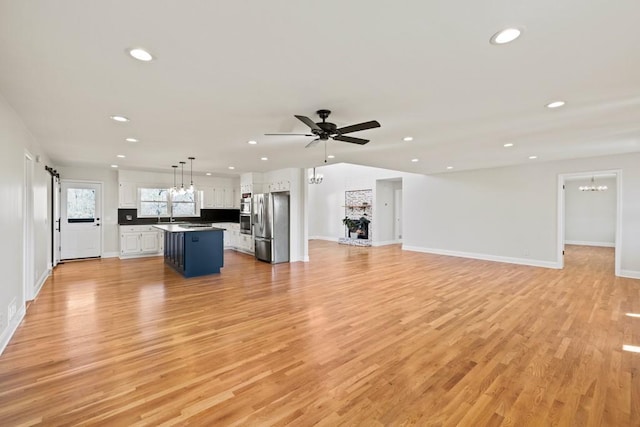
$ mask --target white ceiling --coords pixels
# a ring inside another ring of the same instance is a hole
[[[419,173],[441,173],[450,165],[459,170],[640,151],[640,2],[636,0],[552,0],[432,1],[376,2],[360,0],[269,1],[81,0],[0,0],[0,92],[21,117],[56,165],[85,164],[171,171],[170,165],[195,155],[194,170],[219,174],[321,165],[324,157],[322,144],[306,150],[307,137],[265,137],[267,132],[307,132],[307,128],[292,115],[314,116],[317,108],[333,109],[331,120],[340,126],[376,119],[383,127],[350,135],[372,139],[365,147],[330,140],[326,150],[337,157],[329,162],[346,162]],[[522,37],[509,45],[495,46],[488,41],[497,30],[513,26],[525,29]],[[158,58],[149,64],[128,57],[125,48],[144,46]],[[551,111],[544,105],[559,98],[568,105]],[[124,125],[108,118],[117,113],[132,119]],[[130,136],[141,139],[138,144],[123,141]],[[246,144],[251,138],[260,142],[255,147]],[[410,134],[412,143],[401,140]]]

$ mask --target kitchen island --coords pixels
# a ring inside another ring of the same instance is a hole
[[[223,228],[214,227],[210,224],[159,224],[153,226],[164,231],[164,257],[165,263],[186,277],[192,277],[219,273],[224,264],[224,257]]]

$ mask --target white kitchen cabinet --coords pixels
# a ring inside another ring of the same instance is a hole
[[[242,252],[253,254],[254,252],[254,240],[252,236],[251,235],[243,234],[239,234],[237,249]]]
[[[212,187],[201,187],[200,190],[202,193],[202,207],[208,209],[214,208],[215,202],[214,188]]]
[[[202,208],[211,209],[234,208],[236,203],[239,209],[239,198],[237,203],[235,202],[235,196],[232,188],[218,187],[201,187],[202,195]]]
[[[140,233],[141,248],[140,249],[141,253],[157,253],[160,247],[159,236],[159,232],[155,231],[145,231]]]
[[[121,255],[136,255],[140,253],[140,233],[121,233],[120,245],[120,249]]]
[[[225,204],[225,193],[224,188],[219,187],[214,189],[214,197],[215,199],[214,204],[214,208],[224,208]]]
[[[236,188],[236,189],[233,190],[233,200],[234,198],[233,208],[238,209],[240,209],[241,201],[241,195],[240,190]]]
[[[119,208],[130,208],[134,209],[137,208],[137,184],[125,182],[121,182],[119,185]]]
[[[290,181],[286,180],[281,180],[283,181],[279,181],[273,182],[268,184],[268,188],[269,192],[290,191]]]
[[[164,232],[155,228],[150,225],[120,226],[120,258],[144,256],[153,256],[162,254],[164,246]]]
[[[234,199],[236,194],[234,190],[231,188],[225,188],[224,191],[224,207],[227,208],[233,208],[234,206]]]

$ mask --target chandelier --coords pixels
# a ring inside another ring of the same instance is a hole
[[[309,174],[309,181],[308,179],[309,184],[318,184],[322,183],[323,179],[323,174],[319,173],[316,173],[316,169],[314,166],[312,173]]]
[[[582,191],[605,191],[609,189],[606,185],[602,185],[596,186],[594,181],[595,181],[593,176],[591,179],[590,185],[583,186],[579,186],[579,190]]]

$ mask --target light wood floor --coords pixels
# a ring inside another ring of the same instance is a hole
[[[621,350],[624,344],[640,346],[640,320],[624,313],[640,313],[640,281],[613,276],[613,249],[569,246],[565,269],[560,271],[400,251],[400,247],[358,248],[314,240],[310,246],[311,262],[272,266],[229,251],[222,274],[185,280],[163,265],[161,258],[130,260],[106,259],[60,265],[45,285],[0,360],[0,425],[163,425],[186,424],[208,426],[245,425],[470,425],[539,426],[543,425],[614,426],[640,425],[640,354]]]

